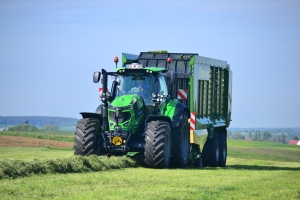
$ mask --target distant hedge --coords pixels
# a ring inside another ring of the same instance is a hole
[[[21,124],[21,125],[9,127],[8,130],[9,131],[27,131],[25,132],[29,131],[32,132],[38,131],[40,130],[36,127],[32,125],[26,124]]]
[[[76,126],[78,119],[74,118],[66,117],[59,117],[41,116],[0,116],[0,125],[5,127],[11,125],[19,125],[24,123],[24,121],[28,122],[28,124],[30,124],[40,128],[47,124],[55,124],[60,127],[61,126]]]

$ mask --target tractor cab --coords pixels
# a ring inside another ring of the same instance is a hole
[[[119,75],[118,76],[117,80],[118,84],[115,96],[117,99],[118,97],[130,94],[136,94],[142,97],[144,101],[147,106],[151,106],[154,104],[153,99],[153,97],[158,95],[166,97],[168,96],[168,91],[166,83],[164,76],[161,75],[156,73],[157,74],[149,73],[137,73],[133,70],[130,71]]]

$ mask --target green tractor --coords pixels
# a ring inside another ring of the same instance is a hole
[[[107,91],[107,76],[114,76],[115,78],[112,84],[112,88],[111,92],[102,92],[99,97],[103,103],[99,107],[95,113],[82,113],[83,119],[79,120],[76,130],[75,137],[75,155],[80,155],[87,156],[91,154],[104,155],[122,155],[139,153],[144,154],[144,161],[147,166],[152,168],[185,167],[188,163],[190,150],[189,125],[190,112],[186,105],[179,102],[176,98],[172,97],[172,91],[169,91],[165,78],[167,69],[155,67],[146,67],[136,63],[131,63],[116,69],[116,72],[107,72],[102,68],[102,73],[98,72],[94,73],[93,79],[95,83],[99,82],[101,75],[103,76],[102,81],[102,91]],[[177,84],[177,73],[170,73],[170,84]]]
[[[186,167],[190,163],[200,166],[225,167],[227,157],[227,128],[230,124],[231,118],[232,86],[232,74],[229,64],[225,61],[201,56],[191,53],[145,52],[141,52],[139,56],[122,53],[122,67],[117,68],[118,58],[115,58],[116,68],[114,72],[108,72],[104,69],[100,72],[95,72],[92,79],[96,84],[101,80],[102,85],[100,96],[101,103],[95,113],[81,112],[83,119],[79,120],[75,134],[74,154],[85,156],[92,154],[101,155],[142,155],[145,165],[152,168]],[[107,88],[108,76],[114,77],[110,93]]]

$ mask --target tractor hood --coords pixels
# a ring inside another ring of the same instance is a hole
[[[135,133],[138,127],[144,116],[145,112],[145,107],[143,101],[143,100],[139,95],[135,94],[127,94],[116,98],[108,107],[109,124],[110,130],[115,130],[117,126],[121,128],[118,129],[126,131],[130,129],[134,133]]]
[[[135,94],[127,94],[116,98],[111,104],[111,106],[116,107],[125,107],[130,105],[134,105],[136,103],[138,108],[141,108],[143,106],[141,97],[139,95]]]

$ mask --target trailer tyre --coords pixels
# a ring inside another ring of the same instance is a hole
[[[190,143],[188,117],[186,113],[185,114],[184,112],[180,130],[174,133],[173,132],[172,141],[172,150],[171,163],[171,167],[185,167],[188,165],[190,149]]]
[[[220,159],[219,152],[219,134],[215,132],[212,139],[207,138],[207,140],[205,144],[203,149],[202,158],[203,166],[216,167],[220,166],[219,165],[219,157]]]
[[[158,120],[156,121],[151,121],[147,124],[145,140],[145,149],[144,154],[145,158],[144,161],[147,166],[153,168],[167,168],[169,167],[171,151],[171,129],[169,123],[164,121]]]
[[[202,168],[202,158],[200,157],[195,159],[195,165],[194,163],[195,167],[200,168]]]
[[[84,118],[86,119],[80,119],[77,124],[76,129],[74,143],[74,155],[77,155],[88,156],[92,154],[100,154],[100,149],[98,145],[96,145],[97,143],[97,134],[99,130],[100,126],[99,121],[98,119],[88,118]]]
[[[220,151],[219,158],[219,165],[220,167],[224,167],[226,166],[227,154],[227,145],[226,134],[224,133],[219,133],[219,147]]]

